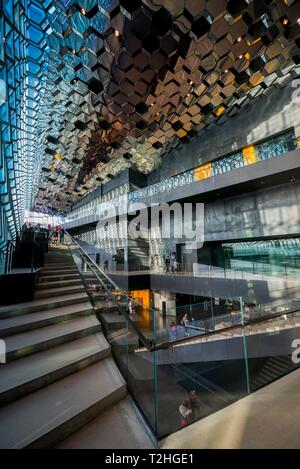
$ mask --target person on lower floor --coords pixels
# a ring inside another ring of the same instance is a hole
[[[185,426],[191,423],[192,410],[189,405],[189,401],[188,400],[184,400],[179,407],[179,411],[181,419],[181,426]]]
[[[130,315],[132,315],[134,312],[134,305],[132,300],[130,300],[128,304],[128,310]]]
[[[191,408],[192,412],[191,416],[193,420],[196,420],[200,418],[200,399],[198,394],[196,390],[191,390],[189,393],[189,407]]]
[[[105,260],[104,263],[104,271],[107,272],[109,271],[108,264],[108,260]]]

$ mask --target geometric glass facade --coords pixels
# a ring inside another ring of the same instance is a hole
[[[4,0],[0,3],[1,16],[0,21],[0,141],[1,145],[0,156],[0,254],[2,258],[6,247],[6,240],[15,237],[23,222],[25,209],[31,205],[32,201],[33,188],[39,175],[38,119],[45,76],[44,50],[46,46],[43,31],[45,19],[45,14],[41,8],[40,2]]]

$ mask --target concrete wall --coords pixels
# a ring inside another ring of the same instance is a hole
[[[293,234],[300,235],[300,181],[282,185],[225,199],[211,203],[205,204],[205,240],[208,241],[258,237],[263,236],[289,235]]]
[[[296,136],[300,136],[300,119],[299,104],[293,102],[292,96],[295,89],[290,85],[282,89],[272,89],[263,97],[259,97],[240,112],[224,121],[222,125],[212,124],[210,128],[205,130],[200,136],[195,138],[188,144],[183,145],[181,149],[171,153],[163,157],[162,165],[148,177],[148,184],[152,184],[159,181],[217,158],[238,150],[250,144],[252,144],[292,127],[295,128]]]
[[[158,308],[161,312],[162,310],[162,303],[165,302],[166,304],[166,311],[168,316],[172,316],[176,317],[176,294],[171,292],[165,291],[155,291],[153,294],[153,304],[154,308]]]

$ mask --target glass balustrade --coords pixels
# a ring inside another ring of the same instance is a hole
[[[161,438],[201,419],[231,404],[299,367],[297,349],[300,326],[300,300],[259,305],[246,303],[241,297],[219,299],[215,303],[207,301],[168,309],[167,314],[147,306],[122,289],[108,277],[80,247],[73,239],[69,245],[76,263],[104,332],[111,346],[112,353],[127,382],[130,391],[156,435]]]
[[[100,217],[104,216],[105,202],[108,202],[116,207],[126,207],[128,203],[138,202],[158,194],[167,192],[178,187],[185,186],[197,181],[199,182],[210,177],[219,175],[268,159],[272,159],[285,154],[293,150],[297,149],[297,140],[293,129],[282,134],[269,139],[262,143],[257,144],[251,147],[251,155],[241,151],[221,158],[203,166],[206,170],[201,171],[201,167],[186,171],[157,183],[132,192],[128,192],[129,188],[123,188],[112,191],[99,201],[98,199],[85,205],[69,214],[66,222],[70,222],[90,216]]]

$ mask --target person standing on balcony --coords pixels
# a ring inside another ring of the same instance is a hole
[[[165,273],[170,273],[170,260],[169,256],[166,256],[165,262],[165,266],[166,268]]]
[[[173,320],[170,326],[170,337],[172,341],[175,341],[177,338],[177,326],[175,322]]]
[[[171,272],[174,273],[175,273],[177,268],[176,253],[174,252],[172,252],[170,258],[170,264]],[[176,267],[175,265],[176,262]]]
[[[189,319],[187,314],[185,314],[182,320],[182,322],[181,322],[184,327],[184,332],[186,337],[190,336],[189,335],[188,328],[189,323]]]

